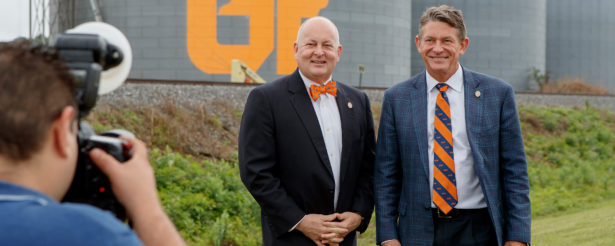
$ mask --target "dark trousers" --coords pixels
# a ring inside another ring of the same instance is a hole
[[[493,225],[488,212],[487,208],[482,209],[460,209],[449,212],[450,218],[440,213],[440,216],[435,208],[433,214],[435,230],[434,246],[449,246],[453,245],[460,246],[487,246],[498,245],[496,236]]]

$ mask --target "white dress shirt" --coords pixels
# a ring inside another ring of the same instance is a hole
[[[455,170],[458,202],[455,208],[460,209],[470,209],[483,208],[487,207],[482,190],[480,186],[478,178],[475,172],[473,158],[466,131],[463,77],[462,67],[459,64],[456,73],[445,82],[449,87],[446,92],[449,101],[452,125],[452,132]],[[439,90],[435,87],[439,82],[426,71],[427,93],[427,113],[428,119],[427,124],[429,163],[430,187],[432,196],[433,185],[434,151],[434,122],[436,101]],[[436,208],[432,197],[432,207]]]
[[[316,101],[312,100],[309,94],[309,89],[311,85],[321,86],[319,84],[306,78],[299,70],[299,73],[304,83],[318,120],[325,144],[334,178],[335,185],[334,202],[334,207],[336,209],[339,192],[339,187],[342,144],[342,134],[340,114],[337,105],[336,98],[332,95],[328,93],[322,93]],[[323,84],[323,85],[331,81],[331,77]]]
[[[342,135],[341,120],[335,96],[326,93],[320,94],[319,98],[314,102],[309,94],[309,89],[311,85],[321,85],[308,79],[299,70],[299,73],[306,87],[307,92],[316,114],[323,137],[329,160],[333,174],[335,186],[334,197],[334,208],[336,208],[339,194],[341,161],[342,143]],[[304,219],[302,219],[288,231],[291,231]],[[330,77],[323,85],[331,81],[331,77]]]

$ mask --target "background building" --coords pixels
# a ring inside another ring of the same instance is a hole
[[[547,6],[547,69],[553,81],[563,77],[582,78],[588,83],[608,90],[612,93],[615,92],[615,49],[615,16],[613,12],[615,8],[615,1],[609,0],[589,0],[585,1],[563,0],[549,0]]]
[[[230,78],[230,59],[240,59],[267,81],[273,80],[283,75],[291,73],[296,69],[292,46],[299,26],[306,17],[321,15],[331,18],[338,26],[343,47],[342,58],[334,74],[336,80],[353,85],[359,85],[359,63],[366,67],[361,82],[363,86],[387,87],[410,76],[410,0],[373,1],[289,0],[210,0],[104,0],[99,8],[104,21],[118,27],[129,39],[133,48],[134,60],[130,78],[140,79],[208,81],[228,82]],[[72,8],[73,22],[65,24],[62,29],[87,21],[95,20],[89,1],[68,0],[73,4],[63,4],[65,9]]]
[[[570,0],[403,0],[377,1],[351,0],[110,0],[99,0],[102,19],[124,31],[133,46],[134,60],[130,78],[135,79],[230,82],[230,61],[238,58],[268,81],[293,72],[296,66],[292,49],[298,27],[305,18],[317,15],[325,16],[333,20],[338,26],[343,47],[343,54],[334,74],[335,79],[351,85],[371,87],[388,87],[424,70],[424,64],[414,45],[414,37],[418,32],[418,23],[421,13],[429,6],[447,4],[463,10],[471,45],[460,61],[467,68],[504,79],[518,91],[532,91],[539,88],[532,77],[532,68],[550,72],[551,78],[556,79],[564,76],[581,77],[589,83],[614,91],[615,84],[608,79],[615,77],[614,61],[608,57],[615,53],[615,44],[611,41],[615,36],[615,16],[609,12],[615,9],[615,2],[607,0],[574,1]],[[61,3],[55,12],[61,23],[51,30],[61,31],[84,22],[95,20],[90,1],[54,0]],[[366,71],[359,77],[358,65],[363,65]]]
[[[545,68],[546,22],[546,0],[435,0],[412,0],[412,26],[413,36],[417,35],[420,16],[428,7],[446,4],[462,10],[467,34],[470,40],[466,53],[461,57],[460,62],[463,66],[472,70],[501,78],[511,84],[517,91],[527,91],[537,89],[536,83],[531,79],[532,67],[538,68],[543,72]],[[424,62],[417,50],[413,39],[412,46],[412,75],[424,71]]]

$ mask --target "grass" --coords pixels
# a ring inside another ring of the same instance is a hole
[[[122,128],[130,131],[147,143],[150,150],[164,150],[161,158],[150,159],[156,168],[159,184],[170,184],[159,187],[164,205],[168,210],[177,226],[192,245],[256,245],[260,243],[258,215],[258,206],[241,184],[236,166],[237,162],[237,137],[241,112],[222,101],[206,105],[180,105],[170,102],[165,105],[150,106],[124,105],[99,105],[87,119],[98,132],[115,128]],[[615,113],[594,108],[589,106],[582,108],[539,107],[527,106],[519,108],[520,117],[530,176],[530,196],[532,203],[534,245],[567,245],[569,240],[571,244],[598,245],[614,245],[615,217],[615,124]],[[375,215],[368,230],[358,238],[359,245],[375,245]],[[376,102],[372,107],[376,129],[379,121],[380,106]],[[236,201],[243,201],[240,207]]]
[[[236,150],[239,119],[237,117],[238,111],[230,107],[227,103],[218,101],[210,105],[180,105],[168,100],[165,105],[147,106],[101,104],[85,119],[93,126],[95,131],[102,132],[115,128],[125,129],[133,133],[150,147],[164,149],[168,146],[177,153],[192,155],[198,159],[204,159],[236,161]]]
[[[581,78],[573,78],[566,77],[558,79],[555,83],[550,82],[546,83],[541,87],[540,92],[545,93],[575,94],[603,95],[609,95],[608,91],[604,89],[599,86],[590,84]]]
[[[359,235],[358,238],[357,242],[359,246],[377,245],[376,244],[376,228],[375,223],[376,217],[374,212],[368,228],[365,232]]]
[[[576,231],[570,233],[571,237],[577,237],[576,233],[581,233],[587,228],[592,230],[597,227],[602,230],[588,235],[593,235],[589,245],[607,245],[607,237],[601,233],[615,231],[615,221],[609,224],[601,223],[589,226],[591,221],[581,223],[579,218],[573,216],[571,220],[564,219],[552,223],[560,227],[551,227],[547,224],[539,224],[544,219],[561,215],[565,219],[570,213],[580,217],[592,215],[587,209],[607,201],[612,201],[607,209],[613,210],[610,219],[615,213],[615,154],[615,115],[611,112],[589,107],[578,109],[554,107],[542,107],[526,106],[519,109],[525,148],[527,157],[530,182],[530,194],[533,218],[538,224],[534,227],[543,230],[550,228],[562,228]],[[359,239],[359,245],[375,245],[375,224],[373,219],[370,227]],[[552,239],[547,238],[534,245],[564,245],[560,243],[551,243]],[[583,215],[586,211],[591,214]]]
[[[179,154],[168,148],[164,150],[154,148],[149,152],[151,162],[155,170],[157,185],[161,201],[167,213],[189,245],[226,245],[235,245],[248,246],[259,245],[261,237],[260,226],[260,211],[258,205],[243,185],[238,174],[238,165],[224,161],[201,160],[197,161],[190,156]]]
[[[603,111],[590,107],[579,109],[552,107],[535,107],[530,106],[520,108],[521,122],[528,165],[528,170],[530,181],[530,196],[532,203],[532,216],[550,215],[561,212],[578,210],[590,205],[615,198],[615,156],[611,153],[615,152],[615,116],[610,111]]]
[[[560,246],[573,245],[578,246],[586,245],[588,246],[615,245],[615,199],[609,201],[589,206],[583,210],[575,210],[574,212],[558,213],[555,215],[544,216],[533,219],[532,228],[532,245],[547,246]],[[372,222],[368,230],[359,236],[358,245],[361,246],[375,245],[376,241],[376,232],[375,223]]]
[[[568,214],[553,216],[546,216],[535,220],[532,224],[532,245],[555,245],[559,246],[572,245],[589,245],[593,246],[604,245],[615,245],[615,199],[595,206],[595,208]]]

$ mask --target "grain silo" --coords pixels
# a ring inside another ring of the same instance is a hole
[[[468,49],[460,61],[462,65],[472,70],[501,78],[511,84],[515,90],[522,91],[534,90],[538,87],[531,77],[533,67],[544,71],[545,63],[546,15],[546,0],[435,0],[412,0],[412,34],[413,38],[418,32],[419,20],[421,15],[428,7],[446,4],[462,10],[470,43]],[[412,75],[424,71],[424,64],[420,55],[416,50],[416,47],[412,39]]]
[[[300,23],[307,17],[318,15],[329,17],[338,25],[343,49],[343,54],[334,74],[335,79],[351,85],[359,85],[358,65],[363,65],[365,71],[361,77],[361,86],[385,87],[410,76],[411,3],[407,0],[373,1],[339,0],[146,0],[116,0],[86,1],[64,0],[59,13],[70,16],[69,21],[62,25],[61,30],[95,19],[91,3],[97,3],[102,20],[117,27],[125,33],[133,46],[134,59],[130,79],[206,81],[226,82],[230,80],[231,60],[238,59],[268,81],[293,72],[296,67],[292,47]]]
[[[588,83],[610,91],[615,91],[615,61],[614,57],[615,53],[615,16],[613,12],[615,8],[615,1],[609,0],[589,0],[585,1],[563,0],[549,0],[547,4],[548,9],[547,13],[547,61],[546,68],[553,81],[565,77],[582,79]]]

